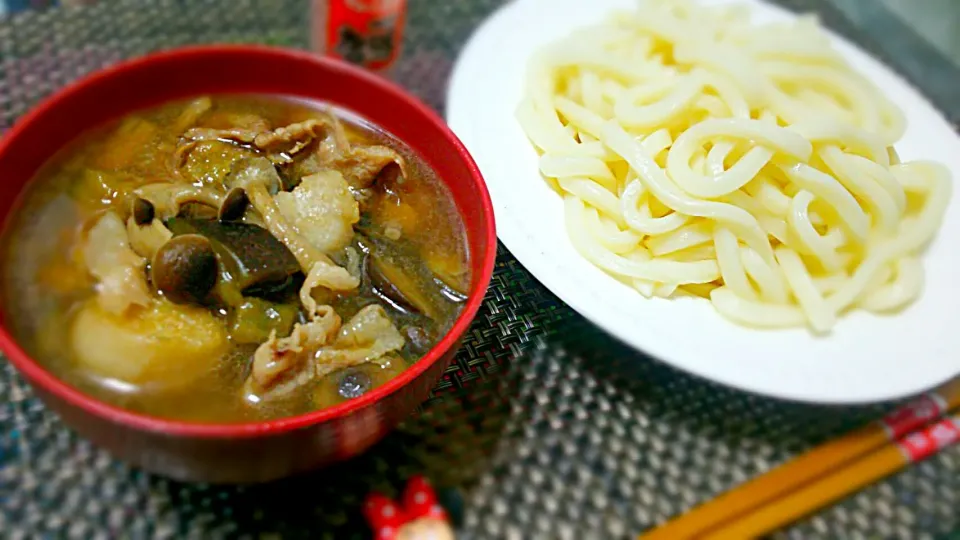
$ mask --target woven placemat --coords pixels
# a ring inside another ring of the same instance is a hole
[[[425,473],[439,486],[464,538],[626,538],[686,510],[816,444],[878,416],[886,407],[830,408],[788,404],[728,390],[675,371],[622,346],[591,326],[548,292],[501,247],[492,286],[454,364],[419,413],[371,451],[342,466],[274,484],[251,487],[216,487],[172,482],[128,468],[69,432],[36,398],[8,363],[0,363],[0,538],[363,538],[370,535],[359,513],[359,502],[371,488],[393,493],[410,474]],[[253,42],[306,48],[308,3],[304,0],[114,0],[86,8],[23,13],[0,22],[0,127],[5,127],[42,97],[89,70],[148,51],[201,42]],[[939,538],[960,527],[960,449],[954,449],[913,467],[776,536],[780,538]],[[404,54],[393,75],[433,107],[442,110],[446,82],[453,60],[469,34],[502,0],[458,2],[411,0]],[[874,1],[870,34],[859,32],[830,4],[815,0],[782,2],[793,9],[818,9],[827,24],[873,51],[925,90],[950,118],[960,117],[956,69]],[[929,70],[952,69],[929,77],[934,86],[924,86]]]

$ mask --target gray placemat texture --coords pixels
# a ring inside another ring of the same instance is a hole
[[[502,246],[491,288],[457,358],[420,413],[368,453],[338,467],[266,486],[220,487],[176,483],[128,468],[69,432],[54,415],[46,410],[8,363],[0,362],[0,538],[365,538],[369,534],[359,514],[360,501],[371,488],[393,493],[410,474],[425,473],[441,488],[463,538],[627,538],[688,509],[818,443],[875,418],[890,407],[832,408],[790,404],[729,390],[683,374],[625,348],[589,324],[540,286]],[[200,42],[252,42],[306,48],[308,3],[303,0],[116,0],[85,8],[31,12],[0,20],[0,129],[61,85],[100,66],[149,51]],[[953,449],[904,471],[777,535],[781,538],[942,538],[960,527],[960,449]],[[457,53],[470,33],[502,0],[410,0],[405,50],[392,75],[437,110],[442,110],[446,81]],[[818,10],[827,24],[886,60],[925,92],[950,119],[960,119],[957,70],[896,18],[875,3],[867,33],[822,0],[783,1],[790,9]]]

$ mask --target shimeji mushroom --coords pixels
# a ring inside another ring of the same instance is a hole
[[[243,218],[250,201],[242,188],[232,188],[224,198],[218,211],[218,219],[221,221],[237,221]]]
[[[151,266],[151,276],[154,287],[172,302],[181,304],[188,303],[201,303],[210,293],[216,284],[219,273],[217,257],[209,239],[197,234],[184,234],[172,238],[157,251],[153,258]]]
[[[160,220],[155,218],[155,207],[150,201],[137,197],[132,203],[130,216],[127,220],[126,227],[127,235],[132,249],[139,255],[147,259],[152,259],[155,253],[173,236]]]
[[[84,304],[72,321],[68,338],[76,361],[95,376],[108,378],[131,385],[150,385],[160,388],[181,386],[209,372],[228,347],[224,329],[212,314],[200,307],[178,306],[162,298],[155,298],[149,292],[145,277],[145,259],[132,250],[121,218],[112,211],[103,215],[88,232],[83,252],[88,271],[96,280],[97,296]],[[150,214],[146,206],[141,206],[130,219],[145,221]]]
[[[182,206],[188,203],[199,203],[210,207],[219,209],[224,202],[225,196],[222,192],[211,187],[177,183],[156,183],[143,186],[134,191],[135,196],[145,200],[152,204],[154,216],[158,219],[165,220],[177,216],[180,212]]]
[[[300,271],[299,263],[286,246],[262,227],[250,223],[184,218],[178,217],[167,221],[166,225],[175,236],[170,243],[174,243],[182,236],[203,238],[205,243],[201,246],[195,240],[191,243],[206,250],[208,246],[219,263],[219,274],[221,281],[217,283],[217,293],[222,304],[236,308],[245,301],[243,295],[264,295],[268,296],[286,289],[293,282],[292,277]],[[190,252],[196,258],[197,250]],[[181,272],[189,267],[180,267]]]
[[[162,221],[177,216],[183,205],[189,203],[197,203],[217,208],[218,219],[222,221],[234,221],[242,218],[248,205],[246,194],[241,188],[232,189],[224,195],[212,188],[170,183],[160,183],[144,186],[136,190],[137,197],[133,200],[127,224],[127,233],[132,247],[139,255],[151,260],[158,250],[172,238],[172,234]]]

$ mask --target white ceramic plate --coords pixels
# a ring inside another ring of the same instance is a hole
[[[514,111],[521,98],[527,60],[538,47],[562,37],[578,27],[601,21],[610,9],[635,5],[633,0],[516,0],[492,16],[472,37],[455,67],[449,92],[447,120],[472,153],[486,179],[494,205],[499,238],[528,270],[555,294],[588,319],[630,345],[666,363],[711,380],[750,391],[788,399],[826,403],[850,403],[880,401],[918,393],[960,374],[960,234],[960,193],[953,197],[941,232],[923,259],[927,281],[923,297],[901,314],[883,317],[857,311],[842,318],[830,336],[817,338],[805,330],[754,330],[738,326],[721,317],[708,301],[693,298],[648,300],[584,260],[573,248],[565,232],[562,200],[539,176],[536,154],[515,119]],[[947,164],[956,178],[960,176],[960,139],[926,99],[892,71],[851,44],[834,35],[836,45],[857,69],[878,84],[905,112],[910,123],[906,136],[896,147],[904,159],[928,158]],[[790,13],[755,0],[749,1],[757,21],[794,17]]]

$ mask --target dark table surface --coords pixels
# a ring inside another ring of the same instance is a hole
[[[370,535],[359,514],[359,502],[371,488],[393,493],[410,474],[424,473],[439,486],[464,538],[627,538],[780,463],[799,452],[877,417],[891,405],[833,408],[791,404],[735,392],[686,375],[623,347],[590,325],[541,286],[501,247],[491,289],[460,353],[420,412],[368,453],[338,467],[265,486],[219,487],[172,482],[125,466],[71,433],[45,408],[7,362],[0,363],[0,538],[350,538]],[[252,42],[304,48],[309,44],[306,0],[112,0],[89,7],[22,12],[0,19],[0,130],[60,85],[101,66],[149,51],[200,42]],[[789,9],[820,12],[824,22],[884,60],[919,87],[955,124],[960,117],[960,47],[956,38],[960,8],[955,0],[882,0],[782,0]],[[780,538],[943,538],[960,528],[960,447],[914,466],[774,536]],[[503,0],[411,0],[403,58],[393,72],[394,78],[439,111],[443,108],[446,80],[459,49],[472,31]]]

